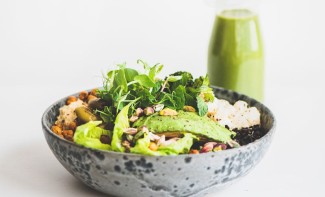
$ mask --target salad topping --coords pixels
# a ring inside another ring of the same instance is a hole
[[[118,69],[110,71],[104,77],[103,88],[95,89],[90,92],[82,91],[78,98],[72,96],[67,99],[66,105],[61,107],[56,121],[52,128],[53,132],[66,139],[87,147],[98,149],[157,156],[162,155],[195,154],[228,149],[248,143],[262,136],[263,132],[260,126],[260,112],[254,107],[249,107],[245,101],[237,101],[233,106],[227,101],[216,98],[209,84],[208,76],[201,77],[194,79],[190,73],[181,71],[172,74],[162,79],[157,77],[164,65],[158,64],[151,67],[140,59],[138,63],[144,66],[144,72],[140,73],[136,70],[129,68],[124,64],[117,65]],[[240,134],[241,130],[250,131],[257,131],[260,135],[253,138]],[[245,141],[240,140],[245,137]]]

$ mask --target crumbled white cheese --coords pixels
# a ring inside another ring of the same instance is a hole
[[[211,118],[215,120],[220,124],[227,127],[232,130],[235,129],[239,129],[249,127],[260,124],[260,114],[256,107],[248,107],[248,104],[244,101],[240,100],[238,101],[233,105],[231,105],[228,101],[220,99],[215,98],[213,102],[209,102],[208,105],[208,113],[210,117]]]

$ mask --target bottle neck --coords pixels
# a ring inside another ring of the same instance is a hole
[[[251,18],[257,16],[257,14],[251,10],[245,9],[239,8],[241,9],[232,9],[224,10],[218,14],[221,17],[232,19],[244,19]]]
[[[248,10],[252,12],[256,15],[258,14],[260,2],[262,0],[207,0],[208,4],[215,9],[217,14],[219,14],[224,11],[227,10]]]

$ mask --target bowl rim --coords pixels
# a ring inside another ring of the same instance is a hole
[[[264,111],[269,114],[273,122],[270,128],[264,136],[250,143],[241,146],[236,148],[228,149],[220,151],[197,154],[190,154],[168,155],[164,155],[156,156],[140,154],[121,152],[119,152],[108,150],[97,149],[83,146],[70,141],[60,137],[54,133],[52,131],[46,124],[47,120],[46,117],[53,107],[64,100],[66,100],[69,96],[74,95],[78,95],[80,92],[75,93],[57,100],[53,103],[43,112],[41,120],[42,129],[45,136],[45,132],[56,139],[68,145],[74,146],[80,149],[86,149],[86,150],[99,152],[107,154],[113,154],[126,156],[149,157],[156,158],[165,157],[163,158],[170,157],[198,157],[203,156],[216,155],[226,153],[237,152],[241,150],[245,149],[261,142],[265,138],[270,136],[272,137],[275,131],[276,125],[276,120],[271,110],[261,102],[244,94],[239,93],[235,91],[216,86],[209,86],[213,89],[219,91],[225,91],[229,94],[236,94],[240,97],[245,101],[250,100],[261,106],[261,108],[264,108]],[[89,89],[88,92],[93,89]]]

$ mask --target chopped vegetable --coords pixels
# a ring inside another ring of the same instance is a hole
[[[124,134],[124,130],[128,128],[129,128],[129,124],[128,113],[130,106],[133,103],[130,103],[126,106],[125,106],[117,116],[115,122],[115,126],[113,131],[112,144],[112,150],[115,151],[119,152],[123,152],[125,151],[125,147],[122,146],[122,135]]]
[[[110,135],[109,131],[98,127],[102,122],[103,121],[91,121],[87,123],[77,127],[76,131],[73,138],[74,142],[77,144],[83,145],[83,146],[91,148],[106,150],[110,150],[111,146],[107,144],[103,144],[100,140],[101,136],[104,135]]]

